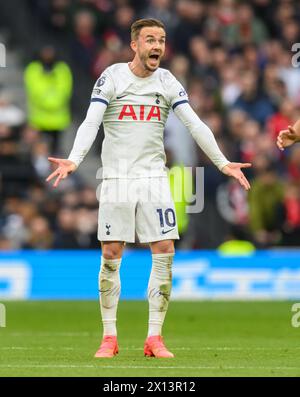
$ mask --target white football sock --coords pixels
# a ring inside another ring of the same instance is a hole
[[[121,286],[120,279],[119,270],[121,263],[121,258],[115,259],[105,259],[102,255],[101,260],[101,268],[99,274],[99,293],[101,313],[102,317],[103,329],[103,335],[117,335],[116,325],[116,321],[117,309],[120,293]]]
[[[174,253],[169,254],[152,254],[152,269],[149,281],[148,288],[149,314],[149,321],[148,336],[161,335],[163,325],[169,302],[172,284],[172,268]]]

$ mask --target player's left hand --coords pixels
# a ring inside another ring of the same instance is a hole
[[[277,145],[279,149],[283,151],[283,149],[292,145],[300,140],[300,136],[297,133],[294,127],[290,126],[287,127],[289,128],[285,130],[281,130],[277,138]]]
[[[233,162],[228,164],[222,168],[222,172],[226,175],[234,177],[246,191],[250,189],[250,184],[249,182],[241,170],[243,168],[248,168],[252,166],[251,163],[237,163]]]

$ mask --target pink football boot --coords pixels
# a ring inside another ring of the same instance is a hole
[[[96,353],[94,357],[99,358],[111,358],[118,354],[118,348],[117,337],[112,335],[113,336],[108,335],[104,336],[100,347]]]
[[[144,346],[144,355],[149,357],[164,358],[172,358],[174,357],[173,353],[169,352],[165,346],[163,340],[162,336],[158,335],[159,336],[151,336],[146,339]]]

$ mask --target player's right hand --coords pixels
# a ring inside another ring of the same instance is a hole
[[[280,150],[284,150],[284,148],[288,147],[297,142],[300,140],[300,137],[292,126],[288,126],[288,129],[285,130],[281,130],[277,138],[277,145]]]
[[[48,160],[52,163],[58,166],[55,171],[48,176],[46,180],[48,182],[52,180],[52,179],[56,177],[56,179],[53,185],[53,187],[57,187],[61,180],[66,178],[69,174],[75,171],[77,167],[75,163],[71,161],[66,159],[62,159],[58,158],[48,157]]]
[[[224,166],[221,171],[226,175],[235,178],[245,190],[249,190],[250,188],[250,184],[249,182],[241,170],[243,168],[248,168],[252,166],[252,164],[250,163],[239,163],[231,162]]]

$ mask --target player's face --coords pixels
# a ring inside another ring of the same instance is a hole
[[[159,66],[162,58],[165,52],[165,46],[166,34],[163,28],[155,27],[146,27],[141,29],[139,36],[136,42],[136,53],[139,57],[142,64],[145,69],[154,72]]]

